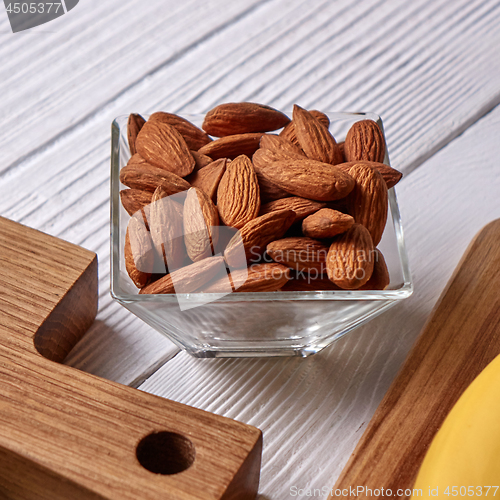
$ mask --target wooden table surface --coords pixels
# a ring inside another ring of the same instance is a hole
[[[484,224],[500,216],[500,27],[499,0],[358,0],[240,0],[186,1],[162,0],[81,0],[76,8],[51,23],[12,35],[4,8],[0,6],[0,99],[0,214],[98,252],[100,267],[100,305],[96,323],[66,360],[68,364],[109,379],[255,425],[264,431],[264,450],[260,500],[292,499],[299,489],[331,488],[472,237]],[[111,300],[109,293],[109,195],[110,123],[114,117],[132,112],[205,112],[219,102],[250,100],[289,110],[294,104],[331,111],[373,111],[383,117],[392,165],[406,173],[397,190],[415,288],[413,296],[311,358],[253,359],[237,360],[193,359]]]

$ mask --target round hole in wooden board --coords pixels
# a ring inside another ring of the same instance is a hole
[[[195,457],[195,448],[192,442],[184,436],[173,432],[163,431],[150,434],[143,438],[139,443],[136,450],[136,455],[138,460],[143,467],[149,471],[157,474],[168,475],[176,474],[185,471],[194,463]]]

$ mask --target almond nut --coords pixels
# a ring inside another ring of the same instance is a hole
[[[239,103],[230,103],[219,105],[207,113],[202,128],[209,134],[216,137],[222,137],[230,135],[241,134],[256,132],[264,132],[276,130],[286,125],[290,120],[287,116],[271,107],[253,103],[245,102]]]
[[[264,251],[267,244],[274,240],[281,238],[291,226],[295,219],[295,212],[288,210],[284,210],[269,213],[254,219],[249,222],[244,226],[240,230],[230,241],[227,246],[224,253],[224,257],[228,265],[233,268],[237,268],[246,267],[247,261],[253,258],[260,257]]]
[[[191,173],[195,166],[195,161],[185,141],[180,133],[172,126],[159,121],[148,121],[142,128],[137,137],[136,144],[137,152],[148,162],[154,166],[161,168],[178,175],[179,177],[183,177]]]
[[[194,262],[201,260],[214,254],[214,248],[217,243],[218,235],[219,219],[217,209],[209,197],[201,190],[194,188],[190,188],[185,199],[183,213],[184,240],[188,256]]]
[[[386,225],[388,210],[388,197],[387,186],[382,176],[379,171],[367,165],[359,164],[355,164],[348,172],[355,181],[355,186],[347,198],[349,212],[354,218],[357,224],[361,224],[367,228],[372,238],[374,246],[377,246],[381,239]]]
[[[384,161],[386,148],[383,134],[378,124],[372,120],[362,120],[353,124],[347,134],[345,142],[345,156],[348,161],[355,161],[362,160],[373,161],[382,163]]]
[[[256,217],[260,208],[260,198],[258,181],[251,161],[247,156],[241,155],[229,164],[219,184],[217,193],[218,207],[220,217],[224,224],[231,227],[240,228]]]
[[[302,230],[304,235],[313,238],[331,238],[348,230],[354,223],[354,218],[351,216],[342,212],[328,208],[322,208],[322,209],[304,219],[302,223]]]
[[[246,133],[248,134],[229,135],[216,140],[200,148],[198,152],[208,156],[214,160],[222,158],[226,158],[233,159],[240,155],[245,155],[251,157],[255,151],[259,148],[259,143],[263,133]]]
[[[308,158],[325,163],[334,165],[342,162],[343,158],[340,150],[334,138],[327,128],[309,112],[295,104],[293,112],[293,121],[295,125],[295,132],[299,143],[302,149]]]
[[[374,256],[375,248],[370,234],[366,228],[360,224],[354,224],[348,231],[340,235],[331,243],[327,258],[327,273],[330,280],[342,289],[350,290],[359,288],[367,282],[372,276],[374,265]]]

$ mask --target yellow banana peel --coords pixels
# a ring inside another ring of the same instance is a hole
[[[447,417],[432,442],[419,471],[413,491],[412,499],[431,498],[435,500],[469,497],[484,497],[500,500],[500,356],[497,356],[480,374],[464,392]]]

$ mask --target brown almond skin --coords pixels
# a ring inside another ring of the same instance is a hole
[[[303,154],[294,152],[290,150],[283,148],[274,147],[274,149],[264,148],[266,147],[261,147],[252,155],[252,160],[257,171],[262,168],[273,162],[283,160],[308,160]],[[269,144],[270,141],[264,140],[264,136],[260,143]]]
[[[323,208],[305,218],[302,223],[302,230],[304,235],[313,238],[330,238],[347,231],[354,223],[354,218],[351,216],[342,212],[328,208]]]
[[[166,170],[155,167],[149,164],[138,155],[134,155],[126,166],[121,169],[120,174],[120,179],[121,183],[128,187],[153,193],[160,184],[164,184],[164,188],[168,188],[170,194],[177,193],[189,189],[190,185],[187,181],[175,174]]]
[[[258,181],[251,161],[246,155],[240,155],[226,167],[226,170],[219,184],[217,195],[218,204],[217,206],[221,219],[225,225],[237,228],[241,228],[248,222],[256,217],[260,208],[260,195]]]
[[[195,160],[195,167],[193,171],[193,173],[203,168],[214,161],[211,158],[196,151],[191,150],[191,154]]]
[[[228,293],[228,278],[233,292],[241,293],[244,292],[271,292],[279,290],[287,283],[290,275],[290,269],[283,265],[276,263],[266,263],[262,264],[252,264],[249,268],[233,270],[228,277],[221,278],[203,287],[199,290],[208,293]]]
[[[354,224],[348,231],[336,237],[331,244],[327,257],[327,273],[330,280],[340,288],[349,290],[358,289],[366,283],[372,276],[374,265],[374,258],[375,248],[369,232],[365,227],[360,224]]]
[[[378,124],[372,120],[362,120],[353,124],[347,134],[344,147],[346,160],[351,161],[364,160],[383,163],[386,149],[384,136]]]
[[[227,159],[223,158],[218,160],[217,160],[210,163],[205,167],[187,176],[186,179],[192,186],[202,190],[210,197],[215,204],[217,200],[217,190],[220,182],[226,170]]]
[[[125,256],[125,264],[127,272],[134,283],[139,288],[144,287],[149,280],[153,271],[154,261],[154,252],[150,234],[147,230],[140,214],[131,218],[128,224],[126,235],[124,254]]]
[[[325,163],[334,165],[343,162],[343,157],[339,148],[334,138],[327,128],[309,112],[299,106],[295,105],[293,111],[293,121],[295,125],[295,132],[300,146],[308,158]]]
[[[212,140],[205,132],[194,125],[189,121],[175,114],[164,112],[156,112],[151,115],[148,121],[152,122],[156,121],[167,124],[174,127],[183,137],[189,149],[196,151]]]
[[[224,257],[216,256],[207,258],[179,269],[165,276],[141,289],[139,294],[161,294],[184,293],[191,293],[196,291],[216,276],[219,271],[224,268]]]
[[[324,276],[317,277],[310,275],[305,275],[301,273],[296,277],[292,275],[291,279],[283,286],[281,290],[282,292],[289,291],[337,291],[342,289],[330,281],[328,277]]]
[[[266,134],[261,137],[260,144],[260,148],[270,150],[278,155],[293,156],[304,156],[304,153],[299,146],[296,145],[281,136]]]
[[[127,189],[120,191],[121,202],[124,208],[130,216],[134,215],[137,212],[143,208],[151,203],[152,194],[151,192],[135,189]]]
[[[136,144],[136,148],[141,157],[154,166],[164,169],[181,177],[188,175],[194,170],[195,165],[195,161],[182,135],[177,131],[175,127],[159,121],[148,121],[142,128],[137,137]]]
[[[347,172],[354,166],[360,164],[369,166],[379,171],[382,175],[386,183],[388,189],[392,188],[400,181],[403,176],[401,172],[383,163],[367,161],[361,161],[345,162],[336,166]]]
[[[369,281],[359,288],[361,290],[385,290],[390,283],[390,277],[387,265],[384,257],[382,253],[379,249],[376,249],[376,254],[374,264],[374,269],[371,277]]]
[[[293,120],[283,129],[279,136],[286,139],[295,145],[300,147],[299,141],[298,141],[295,129],[295,124]],[[314,117],[328,129],[330,124],[330,121],[327,115],[319,111],[315,110],[309,110],[309,113]]]
[[[259,183],[261,194],[261,202],[267,202],[277,200],[291,196],[291,194],[282,189],[261,174],[260,168],[278,160],[295,158],[298,159],[304,159],[304,155],[282,150],[278,151],[265,148],[259,148],[253,155],[252,159]]]
[[[356,223],[361,224],[367,228],[371,235],[374,246],[378,245],[382,237],[386,224],[388,212],[388,197],[387,186],[380,172],[368,165],[356,164],[348,171],[355,181],[355,185],[347,199],[349,213],[354,217]]]
[[[209,197],[201,190],[194,188],[189,188],[184,204],[183,219],[184,237],[185,246],[189,257],[193,262],[196,262],[213,255],[215,245],[217,244],[218,236],[219,218],[217,209]]]
[[[248,260],[258,257],[263,253],[267,244],[274,240],[281,238],[295,221],[295,213],[291,210],[283,210],[274,212],[255,218],[242,227],[239,232],[229,241],[224,253],[224,257],[228,265],[233,268],[239,268],[246,267]],[[246,257],[242,259],[242,253]]]
[[[276,130],[285,126],[290,120],[287,116],[271,107],[254,103],[246,102],[239,103],[228,103],[217,106],[208,112],[203,123],[202,128],[210,135],[217,137],[224,137],[230,135],[258,132],[266,132]]]
[[[308,159],[302,160],[280,160],[260,167],[260,173],[271,182],[286,191],[294,195],[318,201],[331,201],[343,198],[349,194],[354,186],[354,179],[342,170],[335,166]]]
[[[207,156],[215,160],[222,158],[235,159],[237,156],[244,155],[251,157],[253,154],[259,147],[260,140],[263,134],[261,133],[246,133],[248,134],[229,135],[216,140],[200,148],[198,152]]]
[[[167,195],[161,184],[155,191],[152,197],[152,201],[149,207],[149,224],[152,242],[159,256],[162,256],[165,264],[170,271],[174,271],[183,265],[186,251],[184,244],[183,233],[183,223],[182,216],[179,212],[176,202]]]
[[[273,241],[267,245],[266,252],[274,261],[285,265],[297,271],[312,272],[318,276],[326,272],[326,261],[329,249],[329,246],[317,240],[306,237],[291,237]]]
[[[343,163],[347,161],[345,155],[345,141],[342,141],[337,143],[339,148],[342,155],[342,161]]]
[[[132,156],[137,153],[135,144],[137,136],[140,131],[146,122],[146,120],[139,114],[130,114],[129,117],[127,127],[127,134],[130,152]]]
[[[288,209],[289,210],[293,210],[296,214],[296,221],[301,220],[310,215],[325,207],[327,204],[299,197],[289,197],[287,198],[281,199],[269,202],[261,206],[259,213],[260,216],[270,212]]]

